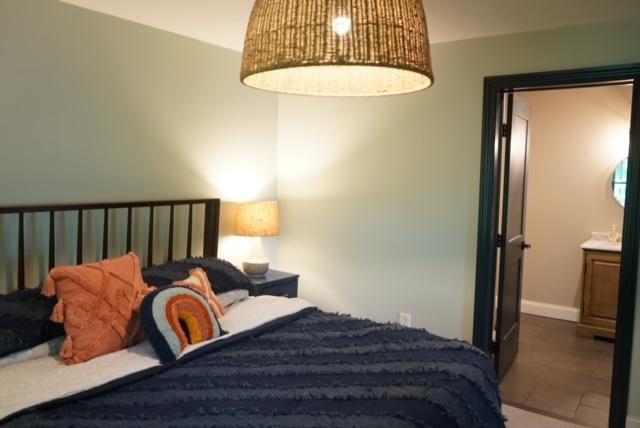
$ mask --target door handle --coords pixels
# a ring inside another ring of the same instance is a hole
[[[523,250],[530,249],[532,247],[531,244],[529,244],[525,242],[524,242],[522,243],[521,244],[521,249]]]

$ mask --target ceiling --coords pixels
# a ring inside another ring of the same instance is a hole
[[[640,17],[640,0],[424,0],[431,42],[434,43],[538,30],[636,17]],[[239,51],[241,50],[253,0],[61,0],[68,3],[149,26]]]

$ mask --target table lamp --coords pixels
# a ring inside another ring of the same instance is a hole
[[[269,261],[266,257],[263,250],[261,237],[277,236],[279,233],[279,212],[277,202],[271,201],[256,202],[244,203],[238,205],[235,218],[234,231],[234,235],[252,237],[252,241],[251,251],[247,260],[243,262],[243,271],[249,276],[264,276],[269,269]]]

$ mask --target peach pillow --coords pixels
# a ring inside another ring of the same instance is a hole
[[[81,363],[96,357],[123,349],[142,339],[142,334],[139,323],[139,310],[144,297],[153,290],[143,282],[138,257],[133,253],[114,259],[76,266],[52,268],[41,292],[48,296],[56,295],[58,300],[50,320],[64,323],[67,338],[60,352],[61,359],[67,364]]]
[[[216,317],[219,318],[226,312],[223,304],[215,294],[212,286],[208,279],[206,272],[201,268],[194,268],[189,271],[190,277],[180,281],[176,281],[171,285],[176,285],[185,286],[198,292],[205,297]]]

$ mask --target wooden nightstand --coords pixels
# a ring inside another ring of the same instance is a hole
[[[297,297],[298,293],[298,281],[299,275],[270,269],[264,277],[250,277],[251,282],[256,286],[255,295],[268,295],[290,297]]]

